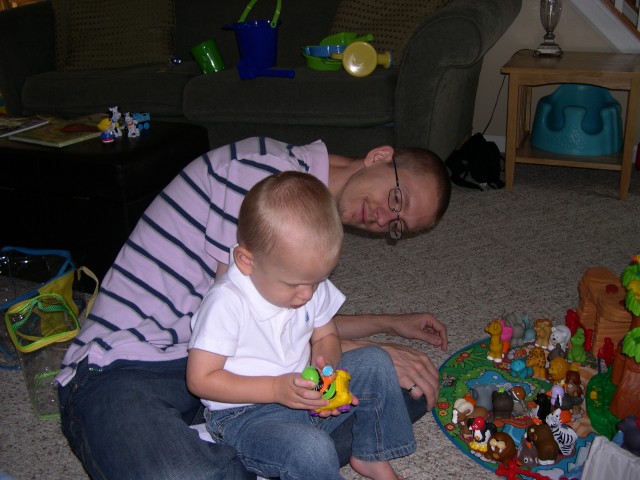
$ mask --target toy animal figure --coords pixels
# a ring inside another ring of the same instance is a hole
[[[525,400],[526,396],[526,392],[523,386],[518,385],[511,388],[509,392],[514,400],[513,415],[517,417],[522,416],[530,416],[530,410]]]
[[[577,439],[577,434],[570,426],[562,424],[560,417],[561,413],[559,407],[546,417],[546,423],[549,427],[562,455],[569,456],[573,454]]]
[[[494,418],[511,418],[514,405],[514,401],[510,393],[506,391],[503,387],[502,387],[492,393],[493,412]]]
[[[582,363],[586,362],[586,354],[584,345],[585,339],[584,331],[580,326],[576,331],[576,332],[571,338],[569,351],[567,356],[567,360],[571,362],[578,362]]]
[[[137,121],[136,121],[131,117],[130,112],[126,112],[124,121],[127,128],[127,136],[130,137],[136,137],[140,136],[140,132],[137,126]]]
[[[527,468],[531,469],[539,464],[538,454],[536,448],[533,443],[527,440],[527,435],[526,430],[523,435],[520,443],[517,450],[517,460],[519,464]]]
[[[538,455],[538,460],[541,465],[547,465],[555,463],[560,451],[558,444],[554,437],[550,427],[546,423],[540,424],[531,424],[526,429],[526,439],[532,443],[535,447]]]
[[[517,453],[516,445],[512,437],[508,434],[504,432],[495,432],[489,440],[487,452],[484,455],[487,460],[497,462],[507,466],[509,461],[515,457]]]
[[[536,378],[542,379],[546,379],[547,375],[546,362],[546,358],[545,351],[540,347],[536,346],[530,350],[526,358],[526,366],[532,368],[532,376]]]
[[[525,360],[521,359],[515,359],[510,364],[511,374],[515,377],[520,379],[524,379],[532,375],[533,369],[526,366]]]
[[[481,417],[477,417],[474,419],[471,418],[467,419],[467,425],[471,431],[472,435],[472,440],[468,444],[472,454],[482,458],[488,449],[488,443],[493,434],[497,433],[497,427],[492,423]]]
[[[512,312],[508,314],[504,317],[505,322],[512,328],[512,334],[510,342],[510,347],[515,348],[520,347],[524,345],[524,341],[525,327],[524,323],[519,316]]]
[[[566,373],[569,369],[570,365],[568,361],[560,357],[558,357],[553,359],[549,360],[548,374],[554,382],[560,382],[565,379]]]
[[[504,318],[499,319],[502,329],[502,333],[501,331],[500,339],[502,343],[502,349],[503,355],[507,353],[510,348],[510,343],[513,333],[513,329],[510,324],[506,322]]]
[[[549,341],[551,333],[552,323],[550,319],[537,319],[534,324],[534,328],[536,335],[535,345],[544,349],[549,349]]]
[[[617,428],[623,433],[623,441],[621,446],[625,449],[637,456],[640,456],[640,419],[635,416],[627,416],[617,424]]]
[[[565,394],[564,388],[558,384],[554,384],[551,389],[551,394],[550,403],[552,407],[559,409],[562,404]]]
[[[547,416],[551,411],[551,402],[550,397],[543,392],[539,392],[535,397],[534,401],[538,406],[537,412],[536,414],[537,418],[543,422],[545,421]]]
[[[452,416],[452,423],[457,424],[460,428],[463,438],[467,438],[471,436],[471,432],[466,422],[468,418],[474,418],[478,417],[487,418],[489,415],[489,411],[484,407],[476,405],[475,406],[470,402],[463,398],[460,398],[455,401]]]
[[[567,358],[568,350],[568,345],[571,335],[570,330],[564,325],[552,327],[552,332],[550,338],[550,343],[551,347],[547,357],[548,361],[552,360],[559,357],[565,359]]]
[[[471,387],[471,393],[472,397],[476,402],[476,407],[480,406],[486,408],[490,413],[493,409],[492,398],[492,393],[498,389],[497,385],[491,384],[479,384]]]
[[[563,351],[566,351],[569,341],[571,337],[571,332],[569,328],[565,325],[560,325],[558,326],[552,326],[550,338],[550,342],[552,346],[559,345]]]
[[[565,376],[564,384],[565,390],[565,396],[573,399],[573,403],[572,410],[573,414],[578,415],[582,412],[581,404],[584,400],[584,389],[581,384],[580,373],[574,370],[568,370]]]
[[[487,359],[494,361],[496,363],[502,362],[503,354],[503,347],[501,338],[502,330],[502,326],[498,318],[487,325],[484,330],[490,335],[490,339],[488,352]]]
[[[120,127],[119,122],[121,115],[117,106],[109,107],[110,115],[110,125],[108,129],[112,132],[113,136],[117,137],[121,137],[122,133]]]
[[[528,315],[524,314],[521,318],[525,327],[524,338],[524,343],[529,343],[534,341],[536,337],[536,334],[531,321]]]

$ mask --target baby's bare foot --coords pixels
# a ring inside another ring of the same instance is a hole
[[[358,459],[354,457],[351,457],[350,462],[351,467],[359,474],[374,480],[403,480],[403,478],[397,475],[388,461],[383,461],[369,462]]]

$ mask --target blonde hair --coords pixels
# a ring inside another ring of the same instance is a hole
[[[300,172],[286,171],[269,176],[256,184],[246,196],[241,206],[238,222],[237,237],[239,244],[247,248],[255,255],[268,255],[274,250],[282,247],[282,243],[292,231],[303,234],[307,247],[311,250],[321,252],[330,257],[338,256],[342,247],[343,229],[335,201],[328,189],[323,183],[312,175]]]

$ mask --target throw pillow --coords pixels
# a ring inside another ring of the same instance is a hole
[[[52,0],[55,18],[56,64],[59,70],[116,68],[137,65],[167,63],[174,52],[175,17],[173,0]]]
[[[438,10],[448,4],[450,0],[341,0],[329,34],[334,34],[342,32],[355,32],[360,35],[373,34],[374,38],[372,43],[378,51],[392,50],[394,64],[399,65],[405,48],[410,38],[417,27]]]

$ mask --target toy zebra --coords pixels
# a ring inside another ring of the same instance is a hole
[[[561,454],[565,456],[569,456],[573,453],[575,445],[577,441],[577,434],[570,426],[562,424],[560,418],[561,412],[560,408],[556,409],[546,417],[546,422],[552,432],[554,438],[558,444]]]

